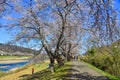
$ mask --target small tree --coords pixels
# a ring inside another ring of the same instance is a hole
[[[93,56],[97,55],[96,54],[96,50],[93,48],[89,50],[88,49],[88,53],[87,51],[88,55]]]

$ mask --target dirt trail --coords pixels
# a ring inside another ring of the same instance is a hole
[[[70,74],[69,74],[65,76],[65,80],[109,80],[109,79],[98,72],[93,69],[89,67],[85,64],[81,62],[79,62],[73,61],[72,68],[70,70]]]

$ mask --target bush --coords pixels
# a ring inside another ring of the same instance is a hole
[[[119,79],[120,77],[119,78],[120,75],[120,64],[116,64],[115,59],[113,56],[109,55],[110,56],[106,55],[97,55],[93,57],[89,56],[85,56],[83,59],[84,61],[93,65],[100,69],[113,75],[118,77]],[[120,59],[119,58],[119,60],[120,60]]]

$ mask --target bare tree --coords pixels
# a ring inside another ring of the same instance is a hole
[[[111,0],[60,0],[45,0],[47,1],[41,0],[27,0],[29,1],[24,0],[22,1],[12,0],[12,4],[14,5],[14,9],[17,16],[17,17],[12,16],[12,15],[4,17],[5,18],[10,21],[7,25],[6,27],[10,30],[11,30],[16,41],[21,44],[22,43],[31,43],[36,46],[37,45],[41,49],[40,51],[45,50],[48,55],[50,59],[50,61],[51,71],[54,72],[53,67],[54,69],[54,62],[56,59],[60,67],[63,63],[60,59],[62,54],[66,57],[67,57],[73,53],[78,53],[75,51],[79,51],[79,48],[86,47],[88,47],[83,43],[85,42],[89,44],[86,44],[90,47],[94,46],[98,46],[101,47],[101,46],[109,44],[119,39],[119,28],[117,25],[117,21],[116,10],[115,12],[112,6]]]
[[[66,52],[68,53],[72,52],[79,44],[80,39],[82,34],[81,26],[84,21],[80,18],[81,16],[82,15],[76,13],[79,13],[83,10],[79,11],[78,9],[78,5],[80,7],[82,4],[76,0],[71,0],[73,1],[67,0],[62,1],[56,0],[51,0],[46,1],[40,0],[32,0],[25,2],[24,0],[22,4],[16,3],[18,2],[13,2],[17,16],[19,13],[19,16],[18,17],[10,16],[4,17],[7,19],[13,21],[13,22],[7,25],[7,28],[13,32],[15,37],[15,41],[22,43],[39,43],[36,45],[38,45],[44,49],[48,55],[50,59],[51,72],[55,72],[53,70],[55,58],[60,66],[64,63],[60,61],[61,54],[60,54],[62,46],[64,46],[64,44],[66,41],[68,46],[70,47],[66,47],[70,49]]]
[[[1,17],[7,13],[10,12],[11,9],[13,9],[13,6],[9,3],[11,2],[12,4],[12,0],[0,0],[0,17]],[[13,0],[13,1],[14,1],[15,0]]]
[[[86,25],[89,25],[84,28],[88,31],[87,34],[88,32],[87,36],[89,36],[86,40],[92,43],[93,43],[94,46],[96,46],[100,47],[104,45],[109,45],[109,44],[118,40],[119,40],[120,36],[119,38],[120,34],[119,36],[120,29],[118,25],[117,12],[114,8],[113,5],[113,0],[84,0],[86,5],[89,9],[87,13],[88,17],[88,24]]]
[[[1,0],[0,3],[0,14],[3,13],[4,9],[5,11],[6,0]]]

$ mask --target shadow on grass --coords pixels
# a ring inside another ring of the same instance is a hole
[[[27,74],[20,76],[20,79],[25,80],[63,80],[65,74],[66,75],[69,73],[66,73],[72,70],[73,71],[78,71],[74,69],[70,69],[70,68],[72,65],[67,64],[63,66],[61,67],[57,67],[56,65],[55,69],[55,73],[53,74],[51,73],[49,68],[35,73],[33,74]]]
[[[110,80],[110,79],[104,76],[98,76],[100,77],[94,76],[89,75],[86,71],[85,73],[80,73],[68,74],[63,76],[63,80]]]
[[[70,67],[74,66],[72,65],[67,64],[63,66],[58,68],[59,67],[55,67],[55,73],[53,74],[52,75],[49,69],[46,69],[35,73],[33,74],[26,74],[19,77],[23,80],[110,80],[106,77],[102,76],[96,77],[98,76],[92,76],[88,74],[90,73],[84,72],[86,73],[81,73],[77,70]],[[86,66],[76,66],[80,68],[81,68]],[[72,73],[73,72],[75,73]]]
[[[45,70],[43,70],[39,72],[37,72],[33,74],[26,74],[19,77],[23,80],[38,80],[42,79],[42,80],[47,77],[47,76],[51,74],[49,70],[47,69]]]

